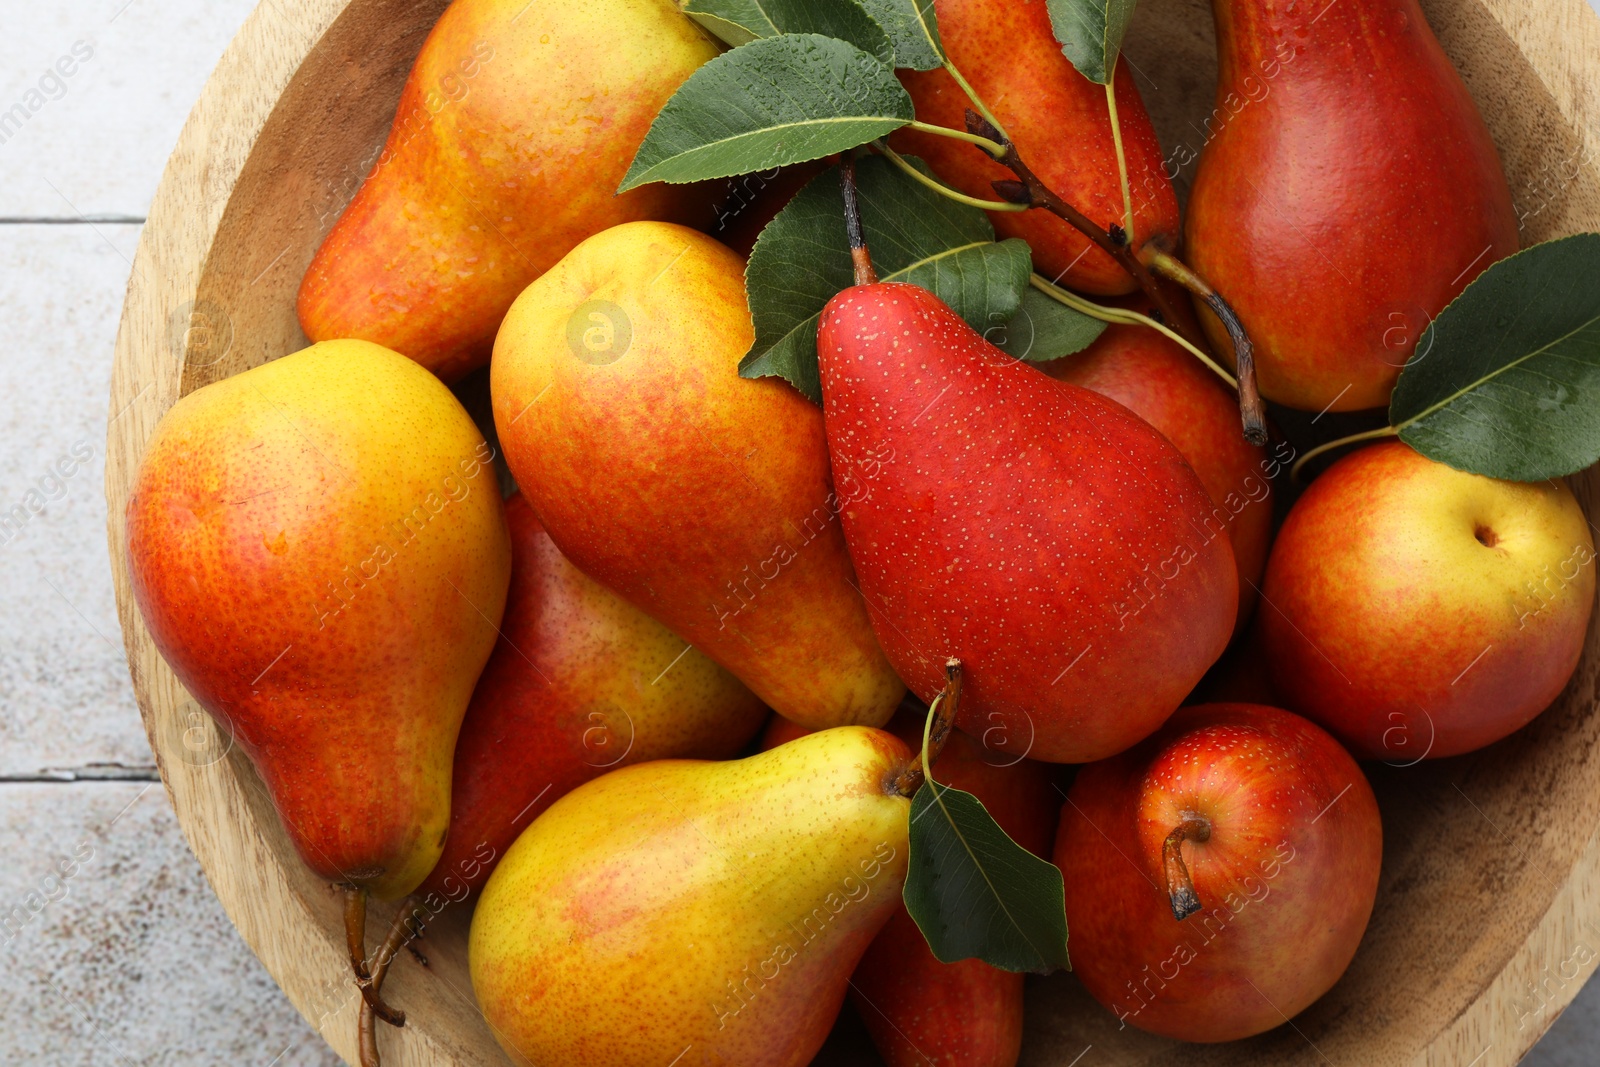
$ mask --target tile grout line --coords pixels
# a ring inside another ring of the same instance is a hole
[[[56,217],[0,216],[0,225],[59,225],[68,226],[100,224],[104,225],[121,224],[145,224],[147,219],[143,216],[112,214],[96,215],[92,214],[80,217]]]

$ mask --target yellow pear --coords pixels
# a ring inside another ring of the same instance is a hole
[[[553,805],[514,843],[484,889],[470,930],[470,970],[479,1005],[505,1050],[521,1063],[542,1065],[801,1067],[810,1061],[829,1033],[860,955],[900,903],[907,862],[910,803],[895,781],[911,759],[910,750],[893,735],[868,727],[843,727],[816,733],[744,760],[719,763],[674,760],[634,765],[585,784]]]

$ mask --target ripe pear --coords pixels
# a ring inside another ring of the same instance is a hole
[[[1300,717],[1270,706],[1212,704],[1182,708],[1155,736],[1126,754],[1080,769],[1062,812],[1054,856],[1064,876],[1074,971],[1087,990],[1125,1025],[1193,1043],[1237,1040],[1277,1027],[1319,998],[1342,976],[1357,951],[1376,898],[1382,855],[1382,826],[1375,797],[1359,766],[1329,734]]]
[[[583,785],[558,801],[522,834],[488,882],[474,915],[469,942],[470,972],[479,1007],[506,1051],[519,1063],[649,1067],[732,1064],[742,1067],[803,1067],[826,1039],[863,950],[900,902],[909,846],[909,800],[896,792],[895,780],[912,755],[894,735],[862,726],[824,730],[747,759],[723,763],[671,760],[629,766]]]
[[[880,650],[850,567],[837,514],[851,488],[832,485],[820,411],[777,379],[742,380],[736,367],[754,339],[739,256],[702,233],[667,223],[641,222],[615,227],[585,241],[517,299],[497,338],[491,373],[495,422],[513,474],[557,546],[580,568],[654,617],[741,679],[774,710],[810,728],[887,722],[905,689]]]
[[[1595,599],[1595,554],[1590,525],[1572,492],[1559,480],[1524,485],[1456,470],[1396,442],[1384,442],[1346,455],[1315,480],[1290,511],[1268,563],[1263,595],[1274,608],[1259,617],[1274,686],[1290,708],[1328,728],[1359,756],[1400,764],[1470,752],[1518,730],[1553,702],[1566,686],[1582,655]]]
[[[1087,388],[1122,404],[1172,441],[1202,481],[1213,503],[1207,523],[1226,527],[1235,558],[1239,583],[1239,610],[1234,632],[1242,632],[1254,609],[1272,535],[1271,479],[1283,467],[1288,445],[1279,443],[1273,450],[1249,444],[1240,433],[1238,398],[1212,373],[1174,341],[1144,325],[1111,325],[1084,351],[1038,365],[1051,377]],[[1133,306],[1149,315],[1153,306],[1145,299]]]
[[[1239,602],[1233,555],[1223,528],[1206,522],[1213,506],[1202,483],[1168,439],[1120,405],[1088,390],[1055,381],[992,346],[927,290],[901,283],[856,285],[833,297],[821,315],[818,344],[825,419],[835,478],[862,487],[841,513],[849,549],[881,643],[902,678],[925,701],[943,688],[945,659],[960,659],[966,681],[956,724],[1005,751],[1051,762],[1083,762],[1115,754],[1155,730],[1225,649]]]
[[[945,52],[998,118],[1023,158],[1045,184],[1101,227],[1122,226],[1125,214],[1120,175],[1105,88],[1082,75],[1065,56],[1053,33],[1044,0],[936,0],[934,6]],[[1164,167],[1161,146],[1126,64],[1119,63],[1113,80],[1134,213],[1134,240],[1175,245],[1180,230],[1178,202]],[[1071,288],[1100,295],[1133,292],[1135,280],[1113,259],[1067,223],[1043,210],[991,213],[997,236],[1023,238],[1032,248],[1035,269]],[[924,158],[938,175],[967,195],[994,200],[993,180],[1014,180],[1014,174],[969,144],[903,127],[891,137],[891,145]],[[898,72],[912,98],[918,120],[962,130],[971,99],[945,70]]]
[[[153,640],[186,688],[237,740],[256,767],[302,860],[323,877],[391,900],[412,891],[435,865],[449,824],[451,758],[474,684],[494,645],[510,573],[510,546],[490,447],[448,389],[416,363],[372,343],[348,340],[321,343],[197,390],[176,403],[156,427],[127,508],[127,547],[133,591]]]
[[[1337,3],[1282,4],[1274,0],[1213,0],[1221,63],[1217,102],[1187,207],[1186,246],[1190,264],[1229,299],[1253,337],[1259,389],[1266,398],[1303,410],[1358,410],[1387,404],[1395,382],[1430,321],[1490,263],[1518,250],[1518,225],[1508,185],[1483,118],[1415,0],[1341,0]],[[1220,322],[1202,307],[1206,328],[1221,353],[1232,353]]]
[[[312,340],[359,336],[407,354],[449,382],[487,362],[498,325],[517,294],[585,237],[617,223],[646,217],[693,221],[709,215],[709,190],[656,183],[618,196],[613,193],[659,109],[695,69],[718,52],[716,45],[668,0],[457,0],[446,9],[425,43],[406,83],[388,140],[350,205],[320,247],[300,286],[299,322]]]
[[[505,503],[512,544],[511,583],[499,639],[476,687],[455,750],[450,831],[441,859],[421,888],[435,896],[430,908],[468,897],[481,887],[520,831],[569,790],[616,767],[668,757],[728,759],[737,753],[761,725],[767,711],[741,682],[651,618],[582,573],[560,554],[520,493]]]

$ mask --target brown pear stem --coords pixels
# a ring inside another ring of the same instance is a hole
[[[926,769],[937,761],[953,727],[958,707],[962,675],[961,665],[959,659],[951,658],[946,661],[946,685],[936,697],[928,710],[933,719],[928,729],[926,766],[920,750],[890,783],[890,791],[896,795],[911,798],[927,777]]]
[[[1128,243],[1127,236],[1120,226],[1113,225],[1109,230],[1098,225],[1044,184],[1021,157],[1015,145],[972,109],[965,111],[968,132],[997,141],[1004,151],[995,159],[1018,176],[1019,181],[1005,180],[990,182],[997,194],[1007,201],[1047,210],[1072,226],[1103,250],[1128,272],[1159,309],[1164,320],[1197,347],[1206,348],[1205,339],[1194,333],[1185,316],[1177,314],[1169,295],[1159,284]]]
[[[359,1050],[361,1067],[379,1067],[380,1061],[376,1037],[376,1020],[380,1018],[397,1027],[405,1026],[405,1013],[383,1006],[375,1006],[373,1001],[380,991],[390,965],[407,939],[407,935],[414,921],[420,928],[421,905],[417,898],[411,897],[404,901],[372,963],[370,982],[373,999],[369,999],[364,995],[359,1018]]]
[[[1253,357],[1253,344],[1238,315],[1222,295],[1186,264],[1165,252],[1148,246],[1138,254],[1152,270],[1176,282],[1206,304],[1222,323],[1228,334],[1234,351],[1241,417],[1245,439],[1258,447],[1267,443],[1268,436],[1264,406],[1259,392]]]
[[[347,939],[347,948],[354,975],[359,983],[368,980],[368,973],[365,961],[365,930],[368,890],[350,883],[341,887],[344,892],[344,920]]]
[[[847,152],[842,157],[840,174],[847,238],[850,250],[856,286],[876,284],[879,280],[867,249],[862,229],[856,186],[854,152]]]
[[[1163,869],[1174,919],[1181,921],[1202,908],[1180,848],[1185,841],[1205,842],[1211,837],[1211,823],[1197,816],[1190,816],[1169,834],[1163,845]]]

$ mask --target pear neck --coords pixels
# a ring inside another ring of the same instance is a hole
[[[1219,83],[1224,87],[1237,86],[1247,77],[1270,82],[1285,63],[1292,63],[1310,35],[1312,22],[1327,0],[1213,0],[1213,11],[1218,43]]]

